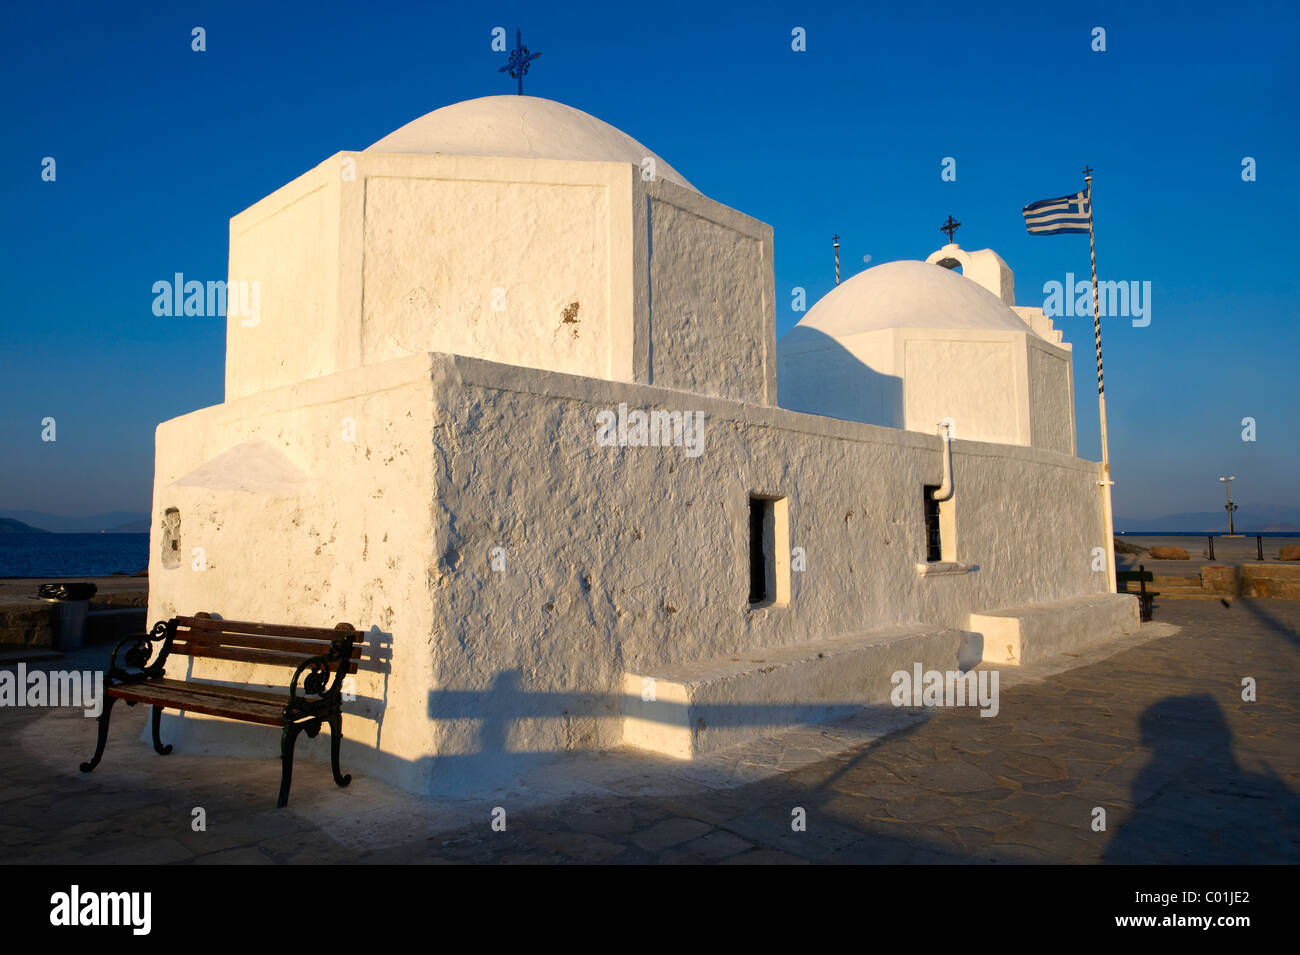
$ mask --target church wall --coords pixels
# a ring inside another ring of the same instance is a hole
[[[609,275],[611,269],[610,196],[606,185],[468,181],[371,176],[365,182],[363,357],[367,364],[420,351],[442,351],[573,373],[610,375],[611,311]]]
[[[336,348],[339,326],[339,205],[341,184],[336,165],[327,161],[231,219],[227,303],[226,398],[230,399],[340,370]],[[239,308],[231,307],[237,289],[242,296]]]
[[[1076,449],[1072,368],[1069,352],[1041,344],[1030,338],[1028,355],[1029,367],[1029,395],[1032,412],[1032,445],[1074,456]]]
[[[434,709],[439,722],[440,771],[451,775],[515,758],[508,754],[618,745],[622,672],[646,672],[658,664],[724,656],[748,648],[795,644],[910,622],[963,628],[970,613],[1106,592],[1105,574],[1092,571],[1092,548],[1103,543],[1094,464],[1035,449],[959,440],[954,444],[956,560],[979,566],[972,572],[924,576],[922,485],[941,481],[940,441],[935,437],[663,390],[512,369],[464,359],[435,358],[435,441],[445,462],[438,475],[435,552],[444,554],[435,592]],[[786,497],[792,547],[804,548],[808,569],[791,574],[789,606],[751,609],[748,603],[748,495]],[[605,447],[597,443],[597,415],[622,403],[634,408],[704,412],[703,452],[693,458],[677,447]],[[465,700],[491,701],[495,716],[490,727],[457,711]],[[493,569],[493,547],[505,564]]]
[[[346,705],[344,763],[414,789],[421,789],[433,740],[426,713],[433,625],[429,581],[432,494],[431,413],[427,354],[355,370],[239,399],[165,422],[158,428],[149,579],[149,621],[207,611],[226,618],[329,627],[342,620],[370,633],[366,639],[376,645],[356,683],[356,700]],[[278,754],[279,733],[272,729],[168,712],[163,737],[191,749],[264,757]],[[291,672],[282,668],[176,656],[168,662],[168,675],[260,683],[283,691]],[[164,511],[179,510],[179,561],[169,568],[162,558]],[[316,741],[300,740],[299,758],[328,759],[327,730]]]
[[[442,350],[521,365],[623,380],[634,379],[634,170],[632,164],[358,152],[339,153],[231,220],[230,281],[258,280],[262,302],[260,319],[253,327],[235,313],[228,320],[226,393],[236,397],[406,355]]]
[[[771,227],[700,195],[668,182],[639,183],[645,195],[643,232],[638,222],[638,263],[646,263],[648,293],[642,306],[647,347],[643,354],[646,370],[635,379],[656,386],[765,404],[776,403],[775,310]]]
[[[895,428],[903,428],[903,379],[893,372],[895,353],[894,330],[887,330],[851,336],[838,340],[812,328],[796,327],[778,346],[778,405],[790,410]]]
[[[915,623],[964,628],[967,614],[1105,591],[1104,574],[1091,571],[1091,548],[1102,544],[1095,465],[1036,449],[959,440],[954,443],[956,560],[979,566],[976,571],[923,577],[922,486],[941,480],[939,438],[646,386],[598,380],[445,355],[419,355],[273,390],[166,422],[158,430],[149,612],[151,620],[206,610],[227,617],[327,626],[343,619],[368,632],[375,646],[345,720],[345,766],[417,791],[471,787],[550,753],[620,745],[622,675],[654,666]],[[784,497],[791,547],[803,548],[807,570],[791,572],[787,607],[751,608],[748,602],[748,495]],[[642,408],[705,414],[702,444],[663,447],[605,446],[597,442],[597,414]],[[274,754],[275,732],[213,719],[168,716],[166,738],[214,753]],[[282,686],[286,670],[198,660],[193,675]],[[162,522],[167,508],[179,509],[179,566],[164,566]],[[300,745],[307,759],[324,759],[329,745],[323,737]],[[174,657],[175,674],[188,674],[193,661]],[[193,570],[194,547],[203,547],[204,570]]]
[[[950,330],[899,329],[898,333],[899,365],[903,370],[905,428],[934,435],[942,418],[953,418],[958,439],[1029,445],[1028,389],[1024,338],[1022,334],[963,333]]]
[[[518,365],[621,380],[633,378],[634,268],[633,165],[616,163],[356,152],[357,190],[345,193],[345,261],[355,262],[356,292],[349,300],[357,336],[357,363],[369,364],[407,353],[452,352]]]
[[[226,391],[233,398],[405,355],[435,351],[612,380],[635,381],[762,404],[776,401],[775,305],[771,227],[669,181],[644,181],[635,164],[361,152],[337,154],[231,220],[230,282],[257,281],[262,305],[255,323],[232,311],[228,321]]]

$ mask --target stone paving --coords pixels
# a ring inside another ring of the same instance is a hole
[[[177,753],[160,759],[141,738],[148,711],[118,707],[105,762],[88,777],[75,768],[93,749],[93,723],[74,710],[0,709],[0,861],[27,863],[1040,863],[1295,863],[1300,861],[1300,637],[1300,601],[1243,600],[1232,603],[1165,600],[1139,635],[1088,655],[1018,672],[1003,667],[999,714],[983,719],[976,709],[874,709],[832,724],[799,729],[696,764],[671,763],[631,751],[559,758],[485,793],[416,798],[359,775],[347,790],[335,789],[324,766],[302,759],[288,810],[271,809],[279,775],[273,737],[265,759],[229,759]],[[64,668],[102,664],[104,647],[49,666]],[[206,811],[207,831],[192,831],[191,810],[198,805]],[[1245,676],[1257,681],[1257,702],[1241,700]],[[505,832],[490,825],[496,808],[505,810]],[[1098,810],[1105,810],[1106,831],[1093,831]],[[807,822],[803,832],[791,827],[800,809]]]

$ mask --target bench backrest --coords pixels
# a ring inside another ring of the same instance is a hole
[[[348,631],[360,637],[350,623],[339,623],[332,629],[214,619],[207,614],[199,614],[193,617],[178,617],[169,653],[253,663],[297,667],[305,658],[329,654],[332,642]],[[349,674],[357,672],[357,662],[365,645],[354,641],[346,670]]]

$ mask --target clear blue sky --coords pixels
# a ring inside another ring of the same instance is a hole
[[[964,248],[994,247],[1015,270],[1020,304],[1041,304],[1043,282],[1088,274],[1087,237],[1028,237],[1019,210],[1025,203],[1078,190],[1085,161],[1093,165],[1101,277],[1152,282],[1151,324],[1141,329],[1120,318],[1103,325],[1117,514],[1142,517],[1222,507],[1221,474],[1234,473],[1239,501],[1293,505],[1300,466],[1296,356],[1300,150],[1296,105],[1300,19],[1296,3],[892,4],[888,13],[868,4],[447,4],[443,3],[12,3],[5,12],[0,72],[7,103],[0,194],[4,224],[0,342],[0,507],[74,514],[149,509],[154,425],[223,399],[224,320],[154,317],[152,284],[177,272],[205,281],[226,276],[228,218],[340,149],[361,149],[422,113],[462,99],[513,91],[490,44],[492,27],[522,28],[529,47],[542,51],[526,91],[573,105],[625,130],[669,161],[707,195],[774,225],[779,335],[796,322],[789,290],[803,285],[812,303],[833,286],[830,235],[840,233],[846,273],[898,258],[922,258],[945,241],[937,226],[952,212]],[[1091,319],[1057,319],[1074,348],[1079,454],[1099,456]],[[191,27],[207,29],[207,52],[190,51]],[[942,157],[957,158],[957,182],[940,181]],[[57,419],[57,443],[39,440],[44,416]],[[1259,440],[1242,442],[1240,420],[1255,417]],[[57,159],[57,181],[41,182],[41,159]],[[792,28],[806,28],[807,52],[791,51]],[[1106,28],[1106,53],[1090,50],[1093,27]],[[1256,158],[1258,181],[1242,182],[1241,160]]]

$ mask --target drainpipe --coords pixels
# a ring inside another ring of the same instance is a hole
[[[944,502],[950,500],[953,496],[954,492],[951,445],[952,437],[952,419],[945,419],[939,423],[939,435],[943,443],[942,457],[943,461],[943,476],[941,486],[932,493],[932,499],[937,502]]]

